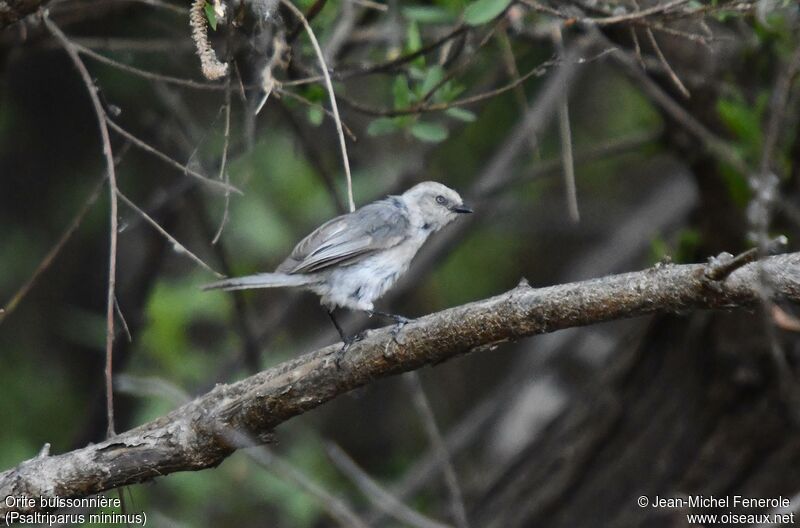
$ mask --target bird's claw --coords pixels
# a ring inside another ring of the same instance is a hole
[[[412,321],[412,320],[400,315],[395,315],[394,317],[396,324],[402,328],[404,326]]]
[[[404,344],[398,340],[398,337],[405,326],[411,322],[411,320],[401,316],[397,316],[396,323],[390,332],[393,340],[396,344],[400,345]]]
[[[360,332],[352,337],[350,337],[343,339],[342,346],[335,354],[334,363],[337,369],[341,368],[340,367],[340,363],[345,354],[350,348],[354,344],[362,340],[365,336],[365,332]]]

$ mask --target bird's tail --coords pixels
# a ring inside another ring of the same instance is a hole
[[[227,279],[205,285],[201,288],[205,290],[222,289],[227,291],[236,290],[262,288],[295,287],[310,284],[316,281],[316,279],[307,275],[293,275],[281,273],[263,273]]]

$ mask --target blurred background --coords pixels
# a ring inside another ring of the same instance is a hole
[[[477,209],[471,220],[436,236],[378,308],[413,317],[508,291],[525,277],[534,287],[585,279],[670,262],[700,262],[722,251],[736,253],[783,233],[797,250],[800,181],[799,10],[795,2],[477,1],[387,2],[302,0],[295,3],[309,17],[327,60],[344,124],[357,206],[431,179],[457,189]],[[234,454],[215,470],[175,474],[124,490],[131,511],[146,511],[153,526],[655,526],[686,526],[685,510],[638,508],[637,496],[709,495],[792,496],[800,490],[797,321],[792,306],[779,304],[744,312],[662,315],[562,331],[458,358],[411,375],[379,380],[280,426],[268,448]],[[308,231],[347,208],[345,177],[330,105],[310,41],[291,11],[262,0],[201,6],[211,47],[232,73],[220,82],[204,79],[191,35],[188,3],[169,0],[51,0],[48,14],[86,65],[108,116],[119,191],[116,335],[114,345],[116,430],[122,431],[167,413],[188,398],[339,340],[316,296],[289,291],[200,292],[216,276],[189,257],[187,250],[220,274],[237,275],[272,270]],[[9,469],[50,443],[57,454],[106,438],[104,377],[109,241],[109,194],[97,120],[86,86],[62,45],[35,15],[0,27],[0,307],[1,386],[0,468]],[[356,314],[342,320],[350,333],[382,324]],[[569,77],[555,97],[545,95],[560,71]]]

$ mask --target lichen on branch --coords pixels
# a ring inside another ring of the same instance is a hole
[[[220,61],[210,43],[208,37],[208,20],[205,12],[206,0],[193,0],[189,15],[192,32],[192,38],[195,44],[197,54],[200,58],[203,75],[210,80],[217,80],[227,75],[229,71],[229,65]]]

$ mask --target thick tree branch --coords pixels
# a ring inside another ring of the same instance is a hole
[[[395,342],[389,328],[373,331],[349,349],[337,367],[335,355],[341,345],[330,345],[230,385],[223,385],[160,418],[101,443],[64,454],[34,458],[0,474],[0,496],[52,497],[79,497],[181,471],[196,470],[216,466],[236,449],[250,442],[266,442],[275,426],[373,380],[439,362],[477,349],[490,349],[501,343],[565,328],[654,313],[701,309],[727,309],[754,306],[759,300],[760,264],[775,296],[800,302],[800,252],[770,258],[738,268],[720,282],[708,278],[708,265],[670,265],[603,278],[536,289],[524,282],[504,294],[428,315],[405,326]],[[14,511],[33,511],[35,507],[12,507],[1,503],[0,518]]]

